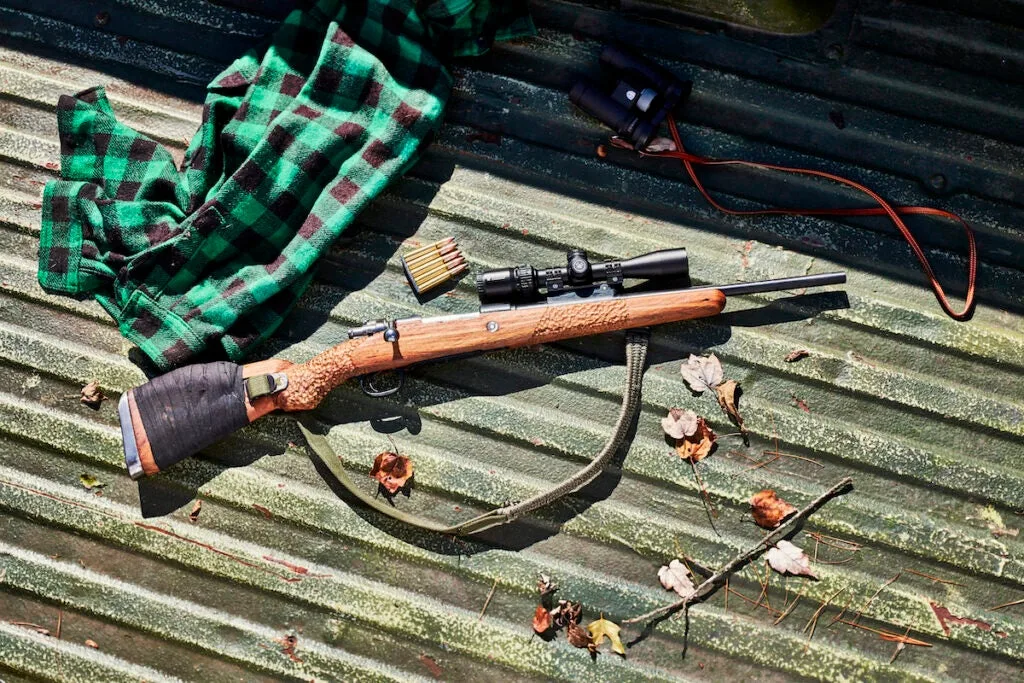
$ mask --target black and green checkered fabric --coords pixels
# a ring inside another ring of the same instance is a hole
[[[168,151],[149,138],[118,122],[101,87],[60,98],[58,106],[62,179],[49,182],[44,191],[38,280],[46,290],[94,298],[118,321],[120,330],[163,370],[188,361],[207,351],[219,351],[238,361],[277,327],[311,280],[314,264],[359,212],[394,178],[405,171],[440,123],[452,80],[442,64],[445,57],[480,54],[495,40],[532,34],[533,27],[522,2],[377,0],[319,0],[309,9],[292,12],[265,49],[244,54],[209,85],[202,123],[178,169]]]

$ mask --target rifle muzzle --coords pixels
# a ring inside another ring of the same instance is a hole
[[[181,367],[122,394],[118,408],[127,468],[131,477],[136,479],[162,471],[179,461],[225,438],[248,423],[242,367],[231,362],[215,362]]]

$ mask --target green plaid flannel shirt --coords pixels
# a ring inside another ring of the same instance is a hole
[[[44,191],[38,277],[47,291],[94,297],[118,323],[121,332],[164,371],[219,347],[231,360],[239,360],[277,328],[312,278],[314,264],[359,212],[395,177],[406,171],[440,123],[452,80],[440,61],[445,57],[480,54],[495,40],[532,34],[533,26],[522,2],[377,0],[319,0],[309,9],[291,12],[265,49],[244,54],[209,85],[201,124],[179,169],[158,143],[118,122],[101,87],[60,98],[58,105],[62,179],[49,182]]]

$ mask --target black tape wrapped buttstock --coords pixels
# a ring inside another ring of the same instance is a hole
[[[141,422],[150,446],[154,463],[161,472],[175,463],[223,439],[248,424],[242,366],[229,362],[214,362],[187,366],[170,372],[131,390],[137,411],[132,417]],[[125,438],[126,462],[134,479],[143,476],[137,461],[133,468],[132,457],[135,441],[130,420],[125,425],[125,412],[122,411],[122,431]]]

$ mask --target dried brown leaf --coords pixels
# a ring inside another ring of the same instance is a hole
[[[759,526],[766,529],[774,529],[786,518],[797,512],[797,508],[778,497],[774,490],[763,490],[753,495],[750,502],[752,517]]]
[[[699,417],[691,410],[684,410],[677,408],[671,408],[668,415],[662,419],[662,426],[665,433],[669,436],[678,440],[683,439],[694,434],[697,429]]]
[[[582,612],[582,604],[564,600],[559,600],[558,606],[551,610],[551,616],[555,627],[563,627],[579,622]]]
[[[537,588],[542,599],[556,592],[558,587],[551,579],[548,575],[542,573],[537,583]]]
[[[603,641],[606,636],[611,643],[612,650],[620,655],[625,656],[625,649],[619,637],[620,627],[615,623],[605,619],[602,615],[599,619],[592,622],[586,627],[593,641],[593,647],[596,649]]]
[[[656,153],[668,151],[675,151],[676,147],[675,143],[671,138],[659,137],[655,137],[648,143],[644,149],[645,152],[650,153]]]
[[[746,436],[746,430],[736,404],[736,391],[739,385],[733,380],[728,380],[715,387],[716,395],[719,404],[722,409],[737,426],[742,434]]]
[[[85,645],[89,647],[94,649],[98,649],[99,645],[94,641],[90,639],[86,639],[84,642]]]
[[[587,631],[576,623],[570,623],[566,632],[568,642],[575,647],[580,648],[590,648],[593,644],[592,639]]]
[[[104,394],[101,387],[97,381],[91,381],[82,388],[80,398],[80,402],[92,408],[99,408],[103,400],[107,398]]]
[[[810,355],[808,349],[798,349],[791,352],[785,356],[784,361],[790,363],[795,362]]]
[[[407,457],[391,452],[384,452],[377,455],[370,473],[371,477],[376,478],[380,483],[390,494],[394,494],[405,486],[413,474],[414,469],[411,460]]]
[[[663,566],[659,569],[658,578],[665,589],[674,591],[683,598],[687,598],[695,592],[695,587],[690,577],[690,573],[686,566],[677,559],[672,559],[668,566]]]
[[[703,418],[699,416],[697,428],[693,434],[677,441],[676,448],[677,453],[683,458],[694,462],[698,462],[709,454],[713,448],[717,437]]]
[[[202,500],[196,500],[189,514],[189,521],[194,524],[197,520],[201,511],[202,505]]]
[[[769,564],[773,569],[782,574],[802,575],[817,578],[810,568],[810,560],[802,550],[788,541],[781,540],[767,551],[766,558]]]
[[[538,605],[536,609],[532,622],[532,626],[534,631],[539,634],[543,634],[550,630],[552,623],[550,612],[541,605]]]
[[[707,357],[702,357],[691,354],[688,360],[681,367],[681,374],[694,393],[701,393],[706,390],[715,388],[723,381],[724,375],[720,362],[714,354]]]

